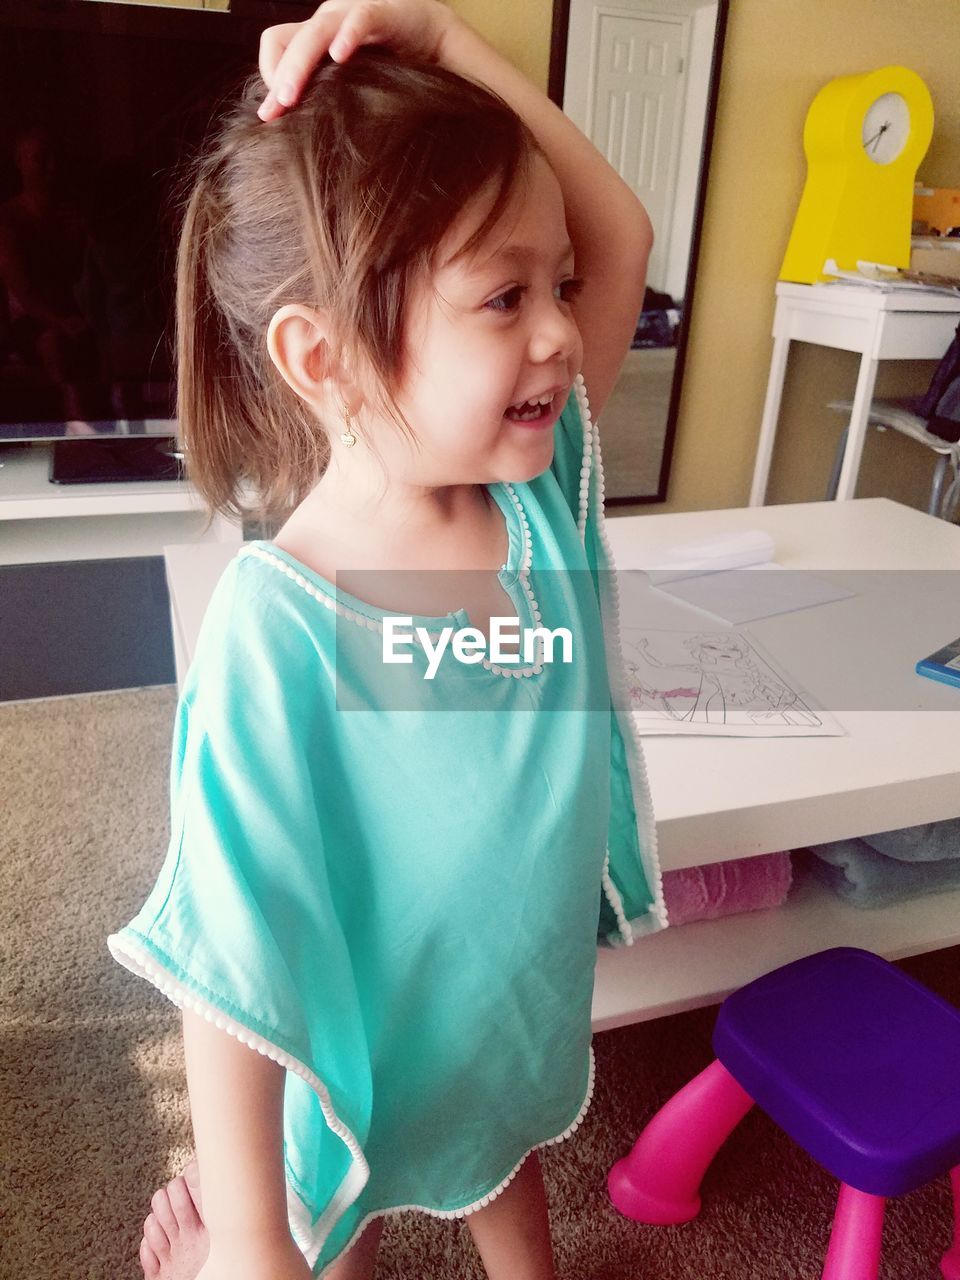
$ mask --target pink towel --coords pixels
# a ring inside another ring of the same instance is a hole
[[[782,905],[786,898],[792,881],[792,866],[789,850],[666,872],[663,877],[663,890],[670,925],[675,925]]]

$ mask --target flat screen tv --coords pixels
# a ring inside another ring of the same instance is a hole
[[[174,263],[180,216],[176,188],[183,160],[192,155],[222,101],[257,65],[260,32],[269,24],[307,18],[316,5],[274,0],[182,0],[182,7],[97,0],[0,0],[0,79],[5,93],[0,119],[0,442],[66,439],[73,436],[176,435],[173,345]]]

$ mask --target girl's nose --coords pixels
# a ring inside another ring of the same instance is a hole
[[[572,316],[569,305],[559,301],[551,295],[538,309],[534,319],[530,340],[530,358],[532,363],[539,364],[555,359],[568,360],[578,350],[581,340],[579,330]]]

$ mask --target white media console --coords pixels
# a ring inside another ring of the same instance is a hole
[[[0,447],[0,565],[162,555],[162,548],[171,544],[210,542],[241,543],[241,527],[218,516],[206,529],[208,517],[195,490],[188,482],[168,481],[77,484],[61,485],[48,480],[52,444],[29,443]]]

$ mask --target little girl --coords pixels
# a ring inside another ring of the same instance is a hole
[[[384,1216],[404,1208],[467,1221],[490,1280],[553,1280],[554,1272],[538,1150],[577,1128],[592,1097],[591,1001],[597,940],[617,946],[666,925],[647,787],[622,675],[615,585],[603,525],[603,482],[594,416],[610,392],[633,333],[652,236],[644,211],[626,185],[558,110],[436,0],[331,1],[308,22],[270,28],[261,41],[261,81],[253,80],[201,155],[183,226],[178,263],[178,413],[194,481],[214,510],[292,511],[273,540],[246,543],[218,583],[180,699],[174,739],[170,849],[154,889],[137,917],[108,941],[114,956],[180,1005],[197,1163],[155,1195],[140,1253],[149,1280],[302,1280],[306,1275],[371,1280]],[[397,664],[385,662],[389,618],[435,635],[456,622],[483,642],[501,617],[514,618],[534,657],[445,659],[430,680],[425,640]],[[537,627],[570,631],[571,661],[550,660]]]

